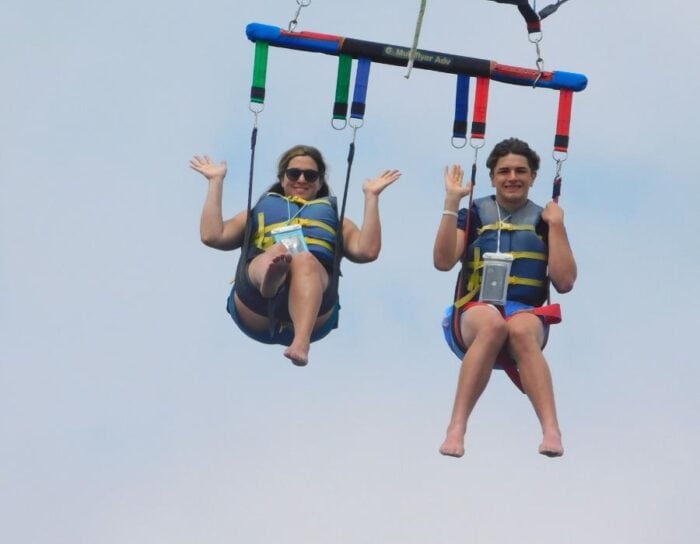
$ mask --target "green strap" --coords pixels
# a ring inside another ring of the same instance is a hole
[[[256,41],[254,65],[253,80],[251,91],[250,102],[264,104],[266,78],[268,55],[269,46],[268,42]]]
[[[333,119],[340,120],[345,120],[347,116],[352,63],[352,56],[345,54],[339,54],[336,88],[335,101],[333,111]]]

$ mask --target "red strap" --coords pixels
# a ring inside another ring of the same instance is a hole
[[[309,31],[305,31],[297,32],[281,29],[280,33],[282,36],[286,36],[302,38],[314,39],[318,40],[336,42],[341,42],[344,38],[340,36]]]
[[[487,109],[488,105],[488,98],[490,79],[486,77],[477,77],[477,83],[474,101],[474,110],[472,123],[471,136],[472,138],[481,139],[485,139]]]
[[[533,82],[538,79],[545,80],[545,81],[552,80],[554,76],[553,72],[549,71],[540,72],[539,70],[494,63],[493,69],[493,73],[506,77],[529,80]]]
[[[560,92],[556,131],[554,146],[555,151],[566,153],[568,149],[572,104],[573,92],[570,90],[561,90]]]

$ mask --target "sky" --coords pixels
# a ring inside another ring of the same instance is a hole
[[[228,161],[223,213],[229,217],[245,207],[253,117],[248,108],[254,49],[244,34],[248,22],[286,27],[298,8],[295,2],[67,1],[4,2],[0,22],[0,517],[0,540],[15,544],[364,543],[684,543],[698,541],[700,369],[693,351],[698,293],[697,138],[700,74],[696,69],[700,7],[677,0],[642,8],[639,3],[573,0],[543,22],[544,68],[587,74],[589,87],[574,97],[569,156],[563,167],[562,207],[580,271],[574,291],[553,298],[563,306],[564,322],[552,329],[546,352],[552,371],[566,454],[553,460],[537,455],[540,433],[531,405],[501,372],[495,372],[470,421],[464,458],[452,459],[437,454],[451,410],[459,364],[441,338],[440,318],[452,295],[457,271],[439,272],[432,267],[432,244],[444,202],[443,167],[456,162],[470,168],[474,152],[450,146],[455,77],[444,74],[382,65],[372,65],[364,126],[357,133],[347,216],[361,221],[363,180],[391,167],[402,170],[402,178],[381,195],[383,250],[375,264],[343,266],[341,327],[312,347],[310,364],[301,370],[282,357],[280,347],[255,344],[236,329],[224,309],[239,252],[218,252],[200,244],[198,226],[207,183],[187,166],[195,152]],[[271,48],[266,103],[258,121],[255,193],[271,184],[279,154],[297,142],[319,146],[330,164],[330,185],[341,194],[351,133],[330,127],[336,68],[334,56]],[[516,8],[491,2],[428,1],[419,47],[532,68],[536,57]],[[485,146],[514,135],[527,140],[544,158],[531,198],[541,204],[550,198],[557,92],[492,83]],[[409,46],[420,2],[392,0],[314,1],[300,12],[298,29]],[[480,154],[476,196],[490,194],[484,154]]]

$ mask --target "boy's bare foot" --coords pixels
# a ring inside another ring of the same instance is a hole
[[[275,252],[276,254],[271,255],[272,259],[269,266],[265,272],[261,284],[260,289],[261,295],[265,298],[270,298],[274,297],[285,280],[287,275],[292,258],[292,256],[285,247],[280,245],[282,247],[276,247],[269,250],[271,252]]]
[[[564,450],[562,443],[560,431],[545,431],[542,442],[539,447],[539,453],[549,457],[558,457],[563,456]]]
[[[288,358],[297,366],[305,366],[308,362],[308,355],[310,347],[308,342],[304,343],[295,341],[284,351],[284,356]]]
[[[465,433],[459,430],[448,429],[445,439],[439,450],[442,455],[456,457],[458,458],[463,456],[465,451],[464,444],[464,435]]]

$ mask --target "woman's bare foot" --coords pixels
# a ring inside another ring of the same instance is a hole
[[[284,352],[284,356],[288,358],[297,366],[305,366],[308,362],[308,355],[310,347],[309,343],[298,342],[295,340]]]
[[[559,457],[563,455],[564,449],[562,444],[561,433],[557,430],[553,431],[545,431],[544,433],[543,440],[539,447],[539,453],[549,457]]]
[[[286,278],[292,258],[292,256],[285,247],[280,245],[280,247],[276,247],[269,250],[271,252],[275,252],[276,254],[271,255],[272,259],[262,279],[260,290],[261,295],[265,298],[271,298],[275,296]]]
[[[456,457],[458,458],[463,456],[465,451],[464,444],[464,438],[465,432],[458,429],[453,429],[449,427],[445,439],[439,450],[442,455]]]

